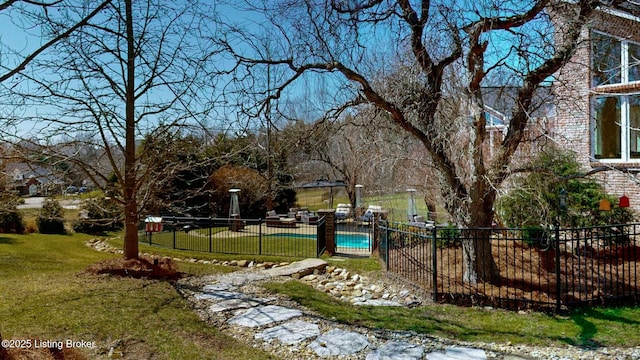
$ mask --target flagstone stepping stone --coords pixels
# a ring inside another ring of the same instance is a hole
[[[486,360],[487,358],[485,351],[481,349],[461,347],[452,347],[445,349],[445,352],[435,352],[427,354],[427,359],[430,360]]]
[[[366,356],[366,360],[408,360],[423,359],[424,347],[404,342],[390,342],[371,352]]]
[[[264,274],[274,277],[277,276],[290,276],[300,278],[310,274],[314,272],[314,270],[322,270],[326,268],[327,262],[323,260],[314,258],[309,258],[300,261],[294,262],[288,265],[264,270]]]
[[[255,334],[255,338],[265,340],[276,339],[285,344],[290,345],[302,342],[306,339],[320,335],[319,325],[299,320],[295,320],[290,322],[267,329],[259,333]]]
[[[205,285],[202,289],[203,292],[208,292],[227,291],[232,290],[236,288],[237,287],[227,283],[217,283],[215,284]]]
[[[248,297],[245,294],[237,292],[225,291],[219,291],[215,292],[208,292],[196,293],[194,296],[195,299],[200,300],[204,300],[219,301],[233,299],[244,298]]]
[[[276,298],[250,298],[233,298],[226,300],[221,301],[210,306],[209,311],[214,313],[227,311],[239,309],[247,309],[268,303],[269,302],[274,300]]]
[[[317,338],[310,344],[307,346],[318,355],[322,357],[349,355],[354,354],[369,346],[369,342],[365,336],[356,332],[345,331],[340,329],[333,329]]]
[[[302,312],[300,310],[274,305],[266,305],[252,308],[229,319],[228,322],[236,325],[248,327],[257,327],[277,322],[288,320],[295,317],[301,316]]]
[[[259,273],[255,272],[231,272],[233,273],[224,274],[217,277],[216,279],[219,283],[223,284],[227,284],[235,286],[240,286],[244,285],[249,282],[257,281],[269,278],[268,274]]]

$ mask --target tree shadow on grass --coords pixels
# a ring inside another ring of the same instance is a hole
[[[573,345],[581,346],[589,348],[598,348],[604,346],[599,342],[593,338],[598,334],[598,327],[591,319],[606,321],[620,324],[631,325],[640,325],[640,321],[633,320],[617,315],[618,311],[614,308],[603,309],[601,308],[586,308],[577,310],[570,316],[571,320],[580,328],[580,332],[578,335],[578,340],[576,344],[574,341]],[[603,324],[602,326],[607,326]]]
[[[17,240],[13,238],[4,237],[0,236],[0,244],[13,244],[17,243]]]

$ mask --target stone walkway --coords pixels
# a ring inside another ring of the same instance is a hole
[[[373,291],[365,292],[365,296],[354,296],[353,292],[361,294],[366,285],[354,290],[357,285],[353,275],[345,275],[344,270],[327,267],[326,262],[318,259],[308,259],[303,261],[265,269],[254,266],[237,272],[202,278],[198,281],[188,280],[179,284],[178,289],[191,301],[201,317],[213,325],[243,341],[285,359],[362,359],[371,360],[394,359],[420,359],[435,360],[464,359],[473,360],[496,359],[518,360],[527,359],[640,359],[640,349],[631,349],[626,353],[616,352],[614,356],[605,349],[601,351],[588,351],[576,348],[541,348],[492,344],[477,344],[461,343],[410,332],[397,332],[344,325],[321,317],[296,303],[268,293],[259,283],[266,281],[289,281],[294,278],[312,283],[323,276],[323,281],[316,281],[315,286],[324,291],[330,292],[340,286],[351,289],[347,301],[371,305],[384,305],[403,306],[415,304],[416,298],[406,294],[402,297],[387,295],[387,299],[380,299],[386,293]],[[343,283],[326,278],[326,273],[342,279]]]
[[[219,262],[215,260],[179,259],[175,261],[197,262],[242,267],[241,271],[199,278],[190,278],[179,281],[176,287],[191,304],[202,319],[240,340],[285,359],[358,359],[375,360],[390,359],[406,360],[416,359],[439,360],[464,359],[474,360],[487,359],[519,360],[538,359],[569,360],[640,360],[640,347],[630,348],[599,348],[595,350],[569,346],[563,347],[541,347],[522,345],[462,342],[409,332],[401,332],[367,328],[341,324],[313,313],[294,302],[268,292],[261,284],[266,281],[289,281],[299,279],[339,299],[356,305],[403,306],[417,306],[421,304],[420,297],[408,290],[375,284],[365,277],[331,266],[318,259],[310,259],[293,263],[255,263],[244,260]],[[99,251],[122,252],[101,241],[95,240],[86,244]]]

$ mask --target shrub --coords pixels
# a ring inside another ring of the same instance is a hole
[[[438,241],[438,245],[444,247],[449,247],[453,246],[454,247],[460,246],[462,242],[461,239],[461,232],[455,224],[450,224],[442,228],[438,228],[436,236]]]
[[[19,199],[16,197],[6,196],[8,197],[3,197],[0,201],[0,233],[18,233],[20,234],[24,233],[25,229],[23,221],[22,214],[18,211],[17,206]]]
[[[541,153],[532,162],[531,169],[541,169],[516,178],[510,191],[496,202],[496,213],[500,221],[511,227],[539,227],[546,228],[556,223],[563,227],[582,227],[612,224],[623,224],[634,220],[634,213],[629,209],[616,206],[617,200],[614,196],[607,194],[601,185],[592,179],[582,177],[580,165],[571,154],[554,150],[547,153]],[[559,209],[559,195],[561,188],[567,192],[567,209]],[[608,199],[612,205],[610,211],[600,211],[598,204],[604,198]]]
[[[123,223],[121,217],[121,208],[119,204],[109,197],[95,197],[84,200],[80,213],[85,215],[74,222],[73,227],[74,231],[89,234],[102,234],[108,231],[115,231],[123,228]]]
[[[537,246],[542,244],[548,241],[548,234],[546,229],[540,227],[534,226],[525,226],[522,231],[522,237],[525,243],[530,246]]]
[[[45,234],[62,234],[66,233],[64,225],[64,219],[62,206],[57,201],[48,199],[44,201],[44,202],[36,220],[36,224],[40,233]]]

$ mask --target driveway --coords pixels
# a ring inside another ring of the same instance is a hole
[[[18,209],[34,209],[42,208],[42,205],[46,197],[26,197],[23,204],[17,206]],[[62,207],[66,209],[78,209],[81,203],[81,199],[76,199],[70,198],[72,199],[63,199],[59,201]]]

